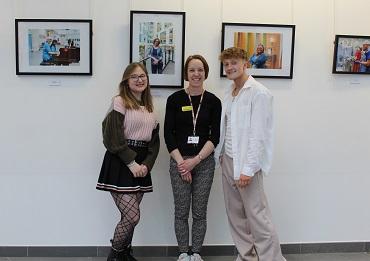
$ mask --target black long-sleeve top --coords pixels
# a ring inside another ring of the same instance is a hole
[[[186,106],[190,106],[188,95],[184,90],[180,90],[169,96],[167,100],[164,127],[164,136],[167,148],[170,153],[178,148],[182,156],[190,156],[197,155],[207,141],[211,141],[216,148],[219,141],[220,131],[221,107],[221,101],[213,94],[207,91],[204,92],[204,95],[196,125],[196,136],[199,136],[199,143],[196,145],[187,143],[189,136],[193,136],[193,120],[191,110],[186,109]],[[193,107],[194,105],[194,114],[195,116],[200,102],[201,95],[191,96]]]

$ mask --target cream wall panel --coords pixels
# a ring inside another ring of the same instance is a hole
[[[247,0],[224,0],[222,7],[222,18],[224,22],[247,23],[267,23],[288,24],[292,23],[292,4],[293,0],[282,0],[278,1],[272,0],[261,1]]]
[[[368,1],[355,2],[343,0],[334,0],[335,24],[335,33],[338,34],[361,35],[370,35],[369,28],[368,29],[369,21],[369,14],[370,2]]]
[[[359,88],[348,83],[352,76],[335,75],[331,74],[333,48],[333,19],[334,15],[333,1],[301,1],[294,4],[295,24],[297,25],[296,36],[295,74],[293,81],[293,90],[276,90],[272,89],[275,95],[276,119],[276,149],[273,173],[273,178],[267,181],[273,198],[281,197],[283,201],[278,201],[274,207],[278,224],[280,224],[281,236],[286,241],[290,242],[299,241],[314,242],[318,235],[322,241],[346,241],[347,236],[361,240],[366,240],[368,231],[356,225],[347,230],[345,223],[349,213],[367,202],[360,197],[367,194],[366,189],[357,179],[363,171],[361,165],[370,160],[369,139],[363,133],[370,130],[370,124],[361,120],[370,116],[368,112],[360,109],[366,102],[369,90],[362,87],[369,86],[369,80],[364,77],[359,77]],[[285,195],[274,189],[273,182],[275,178],[284,184]],[[344,196],[342,192],[349,189],[348,182],[358,191],[351,195]],[[358,218],[364,223],[369,215],[367,213]],[[361,128],[356,130],[351,127],[361,121]],[[282,205],[284,200],[288,200],[293,208]],[[303,214],[307,207],[313,209],[313,212]],[[338,83],[343,81],[347,83],[345,87],[341,87]],[[284,198],[288,195],[295,195],[294,199]],[[333,223],[332,215],[336,216],[337,223]],[[340,201],[348,205],[348,209],[344,208]],[[290,218],[289,224],[282,220]],[[316,17],[311,18],[314,12]],[[362,153],[358,153],[359,147]],[[365,137],[360,139],[356,137]]]
[[[74,19],[85,19],[90,17],[90,4],[91,0],[81,0],[77,1],[73,0],[65,0],[61,1],[57,0],[51,0],[47,1],[41,0],[34,0],[30,1],[24,0],[16,0],[17,4],[17,15],[19,15],[19,18],[57,18],[62,19],[67,18]]]
[[[152,1],[142,0],[129,0],[130,4],[131,10],[135,10],[160,11],[182,11],[184,3],[185,0],[175,0],[171,1],[165,0]]]
[[[208,88],[215,93],[219,92],[220,83],[219,78],[220,63],[218,59],[221,48],[221,27],[222,21],[220,17],[220,12],[222,1],[218,0],[194,1],[195,0],[185,1],[185,9],[187,17],[186,28],[186,41],[185,56],[187,57],[193,54],[202,54],[206,59],[210,68],[209,76],[206,82]]]
[[[7,77],[15,78],[14,73],[15,75],[15,39],[14,41],[15,34],[14,23],[15,25],[14,18],[16,15],[16,6],[15,1],[1,1],[0,18],[0,35],[1,41],[0,56],[2,61],[7,61],[6,66],[3,66],[0,70],[0,79],[4,79]],[[4,84],[4,82],[0,84],[0,90],[4,88],[9,88],[10,90],[11,85]],[[0,101],[3,97],[4,101],[5,99],[4,95],[0,95]]]

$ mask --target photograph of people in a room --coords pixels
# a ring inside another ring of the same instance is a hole
[[[370,43],[370,37],[352,36],[336,36],[335,45],[335,50],[333,66],[333,73],[357,73],[359,74],[364,73],[370,73],[370,49],[369,51]]]
[[[139,32],[137,36],[138,52],[134,55],[137,57],[133,57],[134,61],[138,61],[143,63],[146,67],[149,74],[174,74],[175,70],[175,43],[174,26],[172,22],[143,22],[139,24]]]
[[[80,66],[80,29],[28,29],[29,66]]]
[[[266,33],[244,32],[234,32],[234,47],[238,47],[243,49],[247,51],[248,59],[248,68],[259,69],[282,69],[282,33]]]

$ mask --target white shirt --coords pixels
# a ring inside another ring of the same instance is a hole
[[[225,138],[224,149],[224,153],[230,157],[233,157],[232,146],[231,126],[231,112],[232,100],[231,100],[226,104],[225,105],[226,109],[225,118],[226,129]]]
[[[232,103],[232,92],[233,86],[228,90],[223,101],[221,122],[220,129],[220,141],[215,150],[215,157],[218,162],[220,156],[224,151],[226,127],[226,104],[231,103],[231,131],[234,174],[234,179],[238,180],[241,173],[248,176],[252,176],[261,169],[264,174],[268,174],[271,167],[273,147],[273,97],[269,90],[250,75]]]

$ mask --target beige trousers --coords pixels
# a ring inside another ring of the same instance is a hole
[[[261,172],[255,174],[250,184],[243,188],[237,187],[233,175],[233,160],[225,154],[222,158],[222,175],[223,187],[226,210],[229,222],[232,237],[239,253],[237,261],[250,261],[255,260],[250,253],[254,245],[259,261],[286,261],[282,255],[279,240],[272,221],[270,211],[263,187],[263,176]]]

